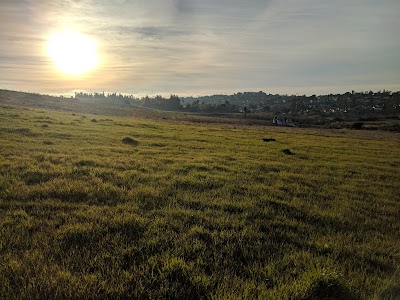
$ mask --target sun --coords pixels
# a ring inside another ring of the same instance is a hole
[[[97,47],[97,42],[88,36],[75,31],[68,30],[50,36],[47,46],[48,55],[50,56],[58,70],[68,75],[77,76],[93,70],[96,66],[98,62]]]

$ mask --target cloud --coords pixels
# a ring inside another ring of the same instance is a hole
[[[244,2],[240,0],[221,0],[217,1],[209,0],[200,1],[192,0],[175,0],[174,2],[176,10],[180,13],[183,14],[206,16],[210,15],[223,17],[227,16],[239,18],[247,18],[252,17],[263,11],[272,0],[255,0],[251,1],[251,4]]]
[[[371,85],[395,85],[399,82],[400,56],[397,30],[400,26],[400,2],[396,0],[339,0],[334,2],[325,0],[254,0],[250,2],[239,0],[96,0],[17,0],[5,0],[0,2],[0,28],[5,29],[0,31],[0,69],[7,72],[0,72],[0,85],[10,84],[22,90],[29,82],[44,89],[85,89],[94,88],[124,92],[205,93],[212,91],[226,91],[270,89],[279,88],[281,92],[301,90],[315,91],[325,88],[346,88],[352,85],[367,88]],[[98,40],[102,59],[98,69],[79,80],[68,79],[55,73],[45,51],[46,40],[51,33],[70,27],[89,35]]]

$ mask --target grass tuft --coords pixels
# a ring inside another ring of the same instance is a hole
[[[266,142],[273,142],[277,140],[273,138],[272,138],[263,138],[263,141]]]
[[[285,149],[281,151],[283,152],[283,153],[287,155],[294,155],[294,153],[289,149]]]
[[[139,142],[138,141],[133,139],[129,137],[124,137],[122,140],[123,143],[126,144],[132,145],[135,146],[139,145]]]

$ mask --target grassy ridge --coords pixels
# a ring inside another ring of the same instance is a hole
[[[395,277],[391,278],[400,264],[399,183],[400,151],[398,133],[330,131],[183,122],[106,117],[2,107],[0,116],[0,299],[124,299],[128,298],[157,299],[163,298],[178,299],[290,299],[397,299],[400,287]],[[283,149],[288,149],[295,155],[285,155]],[[275,138],[273,142],[264,142],[262,138]]]

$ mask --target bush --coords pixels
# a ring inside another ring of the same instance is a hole
[[[364,123],[358,122],[356,123],[354,123],[351,127],[351,129],[361,130],[363,127]]]

